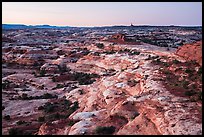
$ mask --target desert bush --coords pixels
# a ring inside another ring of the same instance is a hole
[[[127,81],[127,85],[131,87],[135,86],[138,82],[139,81],[137,81],[133,79],[134,80],[129,80]]]
[[[162,62],[163,66],[167,67],[171,66],[166,62]]]
[[[197,74],[201,75],[202,73],[202,67],[203,66],[199,67]]]
[[[42,117],[38,117],[38,122],[44,122],[45,121],[45,117],[44,116]]]
[[[107,126],[109,127],[102,126],[98,126],[98,128],[97,126],[95,130],[96,134],[113,134],[115,131],[115,127],[113,126]]]
[[[45,108],[43,106],[39,106],[38,109],[39,110],[43,110]]]
[[[131,117],[131,120],[135,119],[136,117],[140,115],[138,112],[134,112]]]
[[[141,53],[139,51],[133,50],[129,52],[129,55],[139,55]]]
[[[53,112],[56,106],[53,104],[49,102],[45,103],[45,105],[43,107],[45,108],[43,109],[45,113]]]
[[[10,120],[10,115],[5,115],[3,118],[3,119],[8,120]]]
[[[104,44],[102,43],[96,43],[96,46],[101,49],[105,48],[104,47]]]
[[[72,126],[77,122],[79,122],[75,120],[71,120],[68,122],[68,126]]]
[[[26,124],[27,122],[20,120],[15,123],[18,125]]]
[[[191,74],[193,73],[193,70],[189,69],[188,67],[185,71],[186,73]]]
[[[52,77],[52,82],[56,82],[55,76]]]
[[[96,78],[101,77],[99,75],[95,74],[91,74],[79,72],[74,72],[73,75],[73,79],[78,81],[80,85],[85,85],[92,84],[95,80],[91,78]]]
[[[183,88],[188,89],[189,82],[185,80],[182,80],[180,83]]]
[[[196,94],[197,93],[193,90],[189,90],[185,92],[185,95],[188,96],[192,96]]]
[[[41,96],[40,97],[41,99],[45,99],[58,98],[58,96],[57,95],[53,95],[49,93],[46,93]]]
[[[76,101],[72,104],[74,105],[69,109],[73,110],[73,112],[79,108],[78,101]]]
[[[201,101],[202,101],[202,91],[200,91],[199,93],[198,91],[198,96]]]
[[[111,54],[115,54],[117,52],[113,50],[109,50],[111,51],[106,51],[102,53]]]
[[[177,64],[181,63],[181,62],[175,59],[172,61],[172,63]]]
[[[23,93],[20,98],[24,100],[25,100],[29,99],[27,94],[25,93]]]
[[[43,77],[44,77],[46,73],[45,69],[42,69],[42,71],[41,69],[39,73],[41,74],[38,76]]]
[[[23,133],[23,131],[17,128],[10,128],[8,132],[9,132],[9,135],[22,135]]]
[[[10,86],[11,82],[7,80],[4,80],[2,83],[2,89],[8,89]]]

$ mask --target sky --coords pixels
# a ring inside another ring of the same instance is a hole
[[[99,26],[122,25],[130,25],[131,23],[134,25],[169,25],[198,26],[202,26],[202,2],[2,2],[2,24],[15,24],[38,25],[46,24],[51,25],[66,26],[87,27]]]

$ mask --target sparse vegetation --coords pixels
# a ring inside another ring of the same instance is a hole
[[[45,117],[44,116],[42,117],[38,117],[38,122],[44,122],[45,121]]]
[[[185,71],[186,73],[191,74],[193,73],[193,70],[189,69],[188,67]]]
[[[52,88],[52,90],[59,89],[59,88],[63,88],[65,86],[63,84],[59,84],[59,83],[55,86],[57,87]]]
[[[8,89],[10,86],[11,82],[7,80],[4,80],[2,83],[2,89]]]
[[[58,98],[58,96],[57,95],[53,95],[49,93],[46,93],[40,96],[29,96],[25,93],[24,92],[21,96],[20,95],[18,99],[26,100],[39,99],[45,99]]]
[[[75,111],[79,108],[78,103],[77,101],[73,103],[70,101],[63,98],[62,98],[57,101],[50,103],[52,102],[48,102],[46,103],[42,106],[38,107],[38,110],[43,110],[44,114],[45,112],[44,119],[44,121],[53,121],[57,119],[63,119],[67,118]],[[43,118],[38,118],[38,121],[41,120],[39,121],[43,120]]]
[[[102,126],[97,126],[95,130],[96,134],[113,134],[115,131],[115,127],[113,126],[106,126],[108,127]]]
[[[25,100],[29,99],[26,93],[24,93],[19,97],[23,100]]]
[[[141,115],[137,112],[134,112],[131,117],[131,120],[134,120],[137,116]]]
[[[46,73],[45,69],[41,69],[39,73],[41,74],[38,76],[43,77],[44,77]]]
[[[57,106],[49,102],[45,103],[46,104],[42,107],[45,109],[43,109],[45,113],[53,112],[56,107]]]
[[[140,53],[140,52],[136,50],[133,50],[129,52],[129,55],[139,55]]]
[[[96,46],[101,49],[105,48],[104,47],[104,44],[102,43],[96,43]]]
[[[202,74],[202,67],[203,66],[199,67],[197,74],[200,75]]]
[[[78,122],[78,120],[71,120],[68,122],[68,126],[73,126],[74,124]]]
[[[8,120],[10,120],[10,115],[5,115],[3,118],[3,119]]]
[[[128,86],[132,87],[136,85],[136,84],[140,82],[138,81],[137,81],[133,79],[132,80],[128,80],[127,83]]]
[[[27,122],[20,120],[15,123],[18,125],[26,124]]]
[[[84,94],[84,90],[80,89],[79,92],[80,95],[83,95]]]
[[[105,51],[102,53],[109,54],[115,54],[117,52],[114,50],[108,50],[110,51]]]
[[[189,90],[185,92],[185,95],[188,96],[192,96],[196,94],[197,93],[193,90]]]
[[[95,80],[92,78],[99,78],[100,76],[96,74],[91,74],[79,72],[75,72],[74,74],[73,72],[73,79],[78,81],[80,85],[85,85],[92,84]]]
[[[181,63],[181,62],[175,59],[171,62],[174,64],[178,64]]]
[[[10,128],[8,132],[9,132],[9,135],[22,135],[23,133],[23,131],[17,128]]]

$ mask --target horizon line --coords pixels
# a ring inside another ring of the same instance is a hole
[[[134,24],[130,23],[130,25],[119,24],[108,25],[96,26],[77,26],[63,25],[58,25],[44,24],[30,24],[16,23],[2,23],[3,26],[3,24],[10,25],[20,25],[31,26],[35,26],[46,25],[60,27],[104,27],[119,26],[131,26],[131,25],[132,24],[133,26],[184,26],[191,27],[193,26],[202,27],[202,25],[182,25],[172,24],[166,25],[168,24],[162,25],[147,24],[136,24],[134,25]]]

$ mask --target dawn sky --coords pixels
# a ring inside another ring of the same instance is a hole
[[[119,25],[130,25],[130,23],[137,25],[182,25],[189,26],[196,25],[202,26],[202,2],[57,2],[2,2],[2,24],[20,24],[35,25],[44,24],[64,26],[96,26]]]

